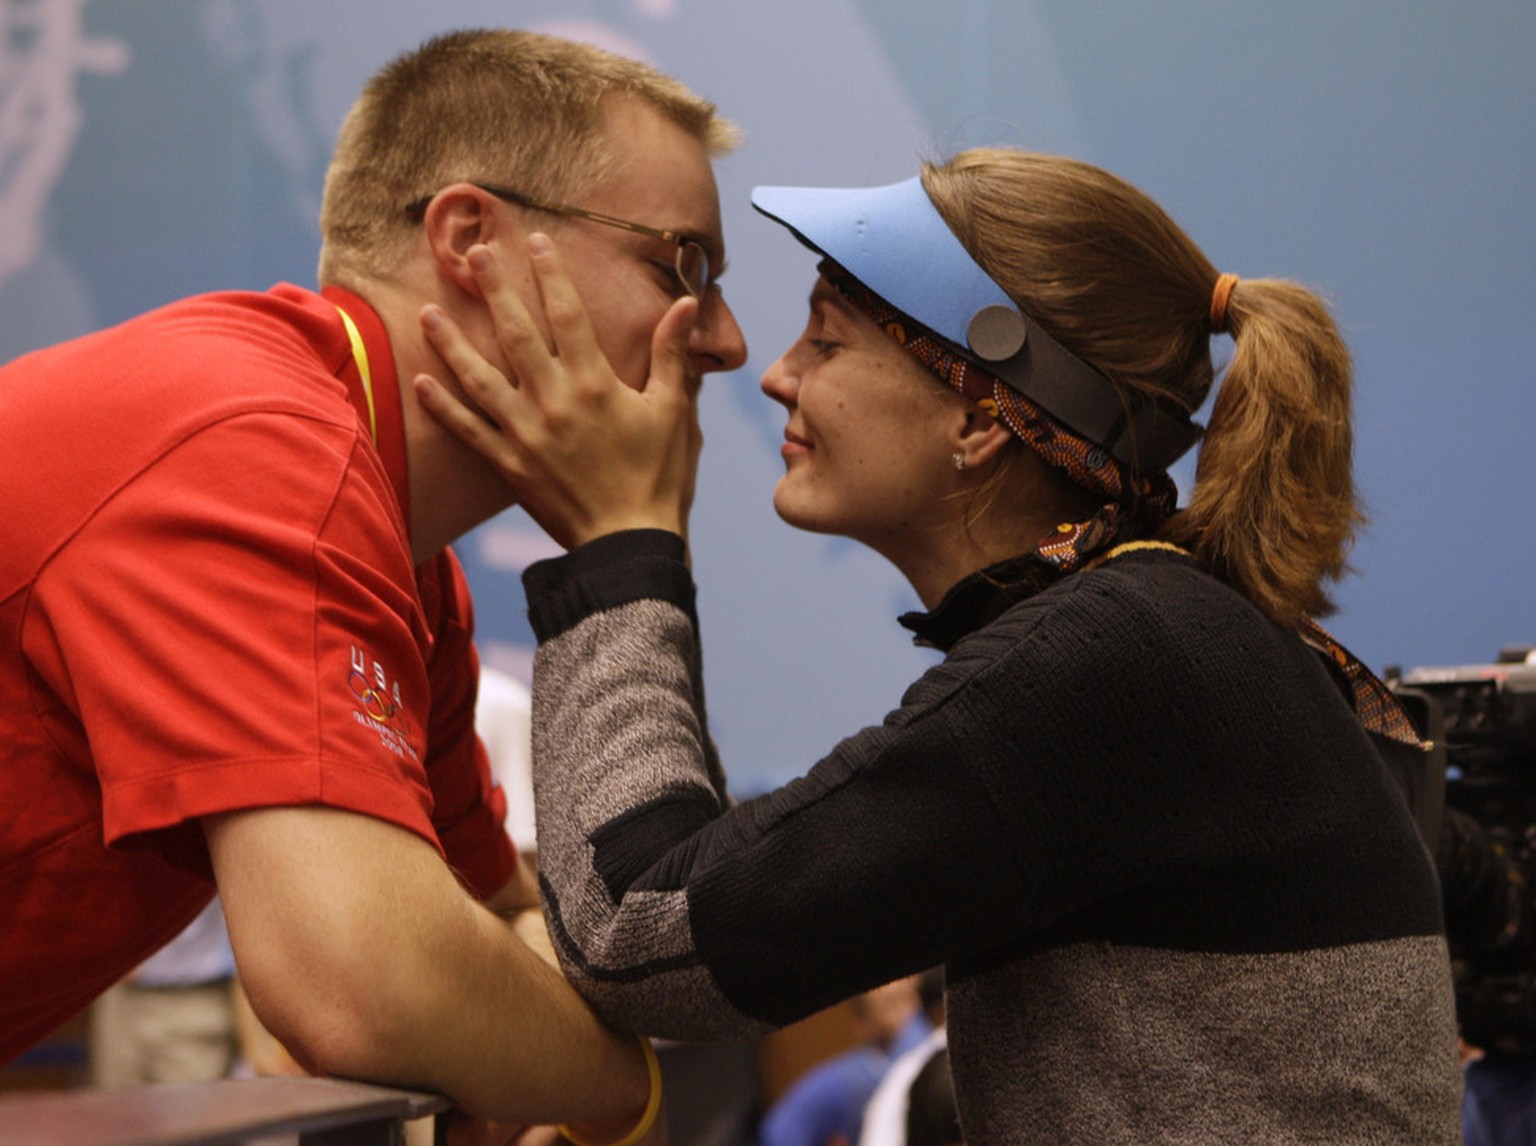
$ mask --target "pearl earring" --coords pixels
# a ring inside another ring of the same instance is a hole
[[[957,451],[952,456],[952,460],[954,467],[957,471],[963,471],[965,468],[965,460],[963,454]]]

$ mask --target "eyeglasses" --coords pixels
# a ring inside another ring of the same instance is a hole
[[[701,300],[713,282],[708,255],[702,246],[695,240],[673,231],[655,228],[574,206],[544,203],[505,187],[477,182],[472,185],[505,201],[527,208],[573,217],[620,229],[673,244],[676,248],[674,272],[680,284],[687,293]],[[417,220],[423,217],[433,196],[429,195],[408,204],[405,210],[410,218]]]

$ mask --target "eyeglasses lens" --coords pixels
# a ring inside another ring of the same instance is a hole
[[[683,283],[690,293],[696,297],[702,298],[710,283],[710,270],[707,254],[697,242],[685,241],[679,245],[676,265],[678,273]]]

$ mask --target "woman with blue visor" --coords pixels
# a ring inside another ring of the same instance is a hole
[[[607,376],[551,245],[530,243],[543,314],[524,312],[505,268],[487,259],[480,278],[503,330],[545,335],[506,339],[514,388],[441,323],[437,344],[484,415],[470,415],[426,378],[416,383],[438,416],[500,466],[532,514],[571,550],[524,575],[535,632],[535,752],[541,878],[552,939],[568,976],[614,1026],[682,1040],[752,1036],[904,974],[945,966],[951,1067],[967,1143],[1452,1143],[1460,1140],[1454,1009],[1436,874],[1379,744],[1419,742],[1391,693],[1316,625],[1360,518],[1352,481],[1349,356],[1323,303],[1293,282],[1221,275],[1158,206],[1116,177],[1074,160],[989,148],[967,152],[900,185],[868,189],[758,188],[753,205],[822,255],[805,332],[763,376],[762,389],[788,411],[775,508],[792,526],[853,537],[885,556],[909,579],[926,611],[900,620],[946,657],[914,682],[880,726],[855,731],[793,783],[749,802],[731,802],[708,734],[685,533],[698,438],[684,348],[699,300],[682,299],[658,329],[650,384],[637,394]],[[1184,507],[1166,469],[1203,435],[1191,419],[1213,384],[1211,337],[1235,339]]]

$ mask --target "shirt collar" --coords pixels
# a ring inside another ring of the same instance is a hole
[[[344,382],[365,431],[369,431],[397,499],[408,536],[411,524],[407,458],[401,397],[393,353],[387,332],[376,311],[361,297],[342,287],[331,285],[320,292],[341,313],[351,320],[361,338],[366,358],[367,374],[366,383],[356,353],[349,353],[337,375]]]

